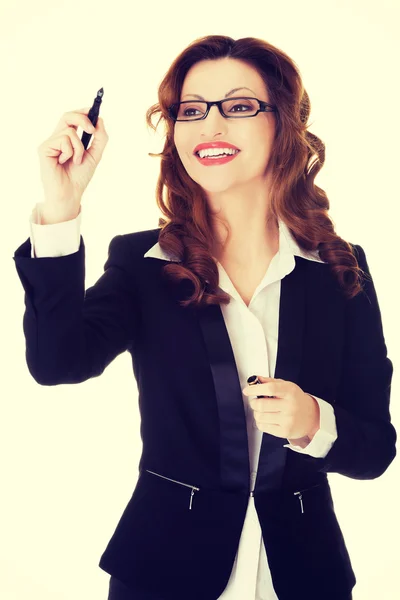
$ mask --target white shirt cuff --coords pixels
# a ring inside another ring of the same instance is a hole
[[[337,433],[336,420],[333,406],[329,403],[313,395],[312,396],[318,403],[320,410],[320,427],[310,442],[304,447],[303,447],[289,443],[284,445],[284,446],[294,451],[312,456],[316,458],[324,458],[329,452],[337,438]]]
[[[78,252],[80,245],[81,207],[78,216],[74,219],[59,223],[53,224],[40,224],[40,203],[36,203],[29,220],[30,226],[31,258],[50,257],[55,257],[64,256]]]

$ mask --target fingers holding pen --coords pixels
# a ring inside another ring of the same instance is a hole
[[[82,196],[96,169],[101,159],[109,138],[104,126],[103,119],[98,116],[100,105],[98,98],[104,93],[101,88],[92,106],[66,112],[62,115],[57,124],[52,135],[39,146],[38,151],[45,200],[40,223],[50,224],[75,218],[79,211]],[[82,127],[83,133],[81,139],[77,131],[78,127]],[[94,127],[91,120],[96,122]],[[88,148],[90,139],[92,143]]]
[[[89,111],[90,107],[85,108],[67,112],[62,115],[53,132],[52,136],[56,135],[60,133],[68,128],[70,128],[76,131],[79,126],[85,131],[93,133],[93,126],[88,116]]]
[[[58,156],[58,164],[63,164],[73,156],[73,163],[77,165],[81,164],[83,158],[87,155],[93,159],[95,164],[98,164],[100,160],[109,137],[105,129],[103,119],[99,116],[95,127],[85,113],[91,109],[87,108],[84,112],[74,111],[64,113],[56,127],[51,137],[47,142],[47,151],[53,140],[52,156]],[[77,132],[78,127],[81,127],[84,132],[88,135],[93,136],[92,143],[85,153],[85,147]]]

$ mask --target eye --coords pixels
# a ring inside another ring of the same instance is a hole
[[[247,106],[243,104],[235,104],[231,109],[232,112],[233,110],[233,109],[240,106],[241,107],[243,107],[249,110],[251,110],[251,107]],[[236,112],[247,112],[245,111],[233,111]]]
[[[256,100],[251,98],[240,97],[238,98],[232,98],[225,101],[224,100],[223,105],[225,114],[229,113],[233,116],[248,116],[256,114],[258,110],[258,104]]]
[[[183,111],[185,117],[186,116],[196,116],[193,113],[189,114],[189,111],[194,111],[201,112],[197,110],[199,109],[193,108],[187,108]]]

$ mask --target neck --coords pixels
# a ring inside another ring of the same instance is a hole
[[[226,231],[219,222],[214,222],[214,232],[215,238],[213,246],[213,255],[217,260],[228,259],[238,263],[246,263],[256,261],[258,257],[275,255],[279,248],[279,226],[277,220],[265,214],[265,212],[247,211],[239,211],[227,219],[223,217],[224,221],[230,227],[230,235],[228,239]]]
[[[269,200],[269,186],[267,180],[253,181],[253,185],[239,186],[216,193],[208,193],[208,202],[211,214],[214,239],[213,244],[213,256],[218,259],[228,257],[233,260],[242,263],[254,260],[259,256],[275,254],[279,247],[279,229],[277,219],[271,215]],[[223,225],[227,225],[230,231],[229,235]]]

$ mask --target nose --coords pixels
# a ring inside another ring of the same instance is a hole
[[[199,121],[202,125],[202,130],[205,136],[209,136],[213,133],[215,136],[217,129],[219,133],[226,131],[227,124],[227,120],[220,112],[218,106],[212,105],[207,116],[205,119]]]

